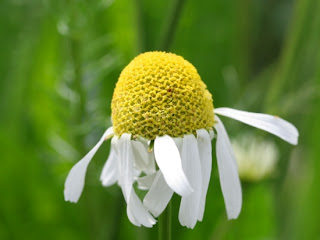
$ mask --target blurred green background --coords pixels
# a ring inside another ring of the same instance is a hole
[[[320,239],[320,189],[320,111],[320,0],[215,0],[211,1],[179,0],[175,1],[165,0],[86,0],[0,0],[0,7],[0,117],[0,143],[1,149],[0,186],[0,239],[149,239],[157,237],[157,225],[151,229],[134,227],[127,219],[124,201],[119,187],[103,188],[100,183],[99,176],[109,151],[109,143],[104,144],[88,168],[85,188],[78,205],[63,201],[64,181],[70,169],[97,141],[106,127],[110,126],[111,100],[114,86],[121,71],[133,57],[142,52],[153,50],[166,50],[181,55],[195,65],[213,96],[215,107],[227,106],[250,111],[262,112],[278,115],[293,123],[300,131],[299,145],[294,147],[260,131],[253,132],[277,143],[280,155],[275,174],[272,178],[256,182],[243,182],[243,206],[241,214],[237,220],[227,221],[218,175],[215,156],[213,159],[213,170],[208,194],[204,220],[192,230],[181,227],[178,222],[179,196],[173,198],[173,239]],[[234,121],[224,120],[230,136],[234,136],[248,127]]]

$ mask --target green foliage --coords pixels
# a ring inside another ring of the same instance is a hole
[[[0,5],[0,88],[0,143],[2,156],[0,172],[0,239],[149,239],[157,237],[157,227],[150,229],[134,227],[127,219],[124,200],[118,186],[105,189],[100,185],[99,176],[109,150],[108,143],[99,150],[88,170],[84,192],[78,204],[64,203],[63,194],[64,181],[70,169],[95,143],[105,128],[110,125],[111,101],[114,86],[122,69],[138,53],[161,48],[167,32],[171,33],[168,46],[171,51],[182,56],[195,65],[213,96],[215,107],[228,106],[250,111],[265,112],[282,116],[297,126],[300,132],[299,146],[295,148],[276,140],[282,154],[276,178],[269,181],[243,184],[243,210],[238,220],[227,221],[214,157],[204,220],[191,230],[181,227],[178,222],[179,196],[174,196],[172,205],[173,239],[315,239],[320,236],[319,223],[319,193],[320,153],[319,149],[320,135],[319,91],[320,81],[320,2],[316,0],[244,1],[231,0],[201,1],[182,1],[176,25],[171,28],[174,1],[120,0],[68,1],[38,0],[1,0]],[[231,125],[226,121],[231,136],[241,130],[237,124]]]

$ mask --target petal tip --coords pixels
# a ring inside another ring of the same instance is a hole
[[[228,220],[233,220],[238,218],[240,214],[240,210],[239,212],[230,212],[232,213],[228,212],[227,214]]]
[[[79,199],[79,197],[77,198],[73,198],[69,196],[66,194],[64,194],[64,199],[66,202],[77,203]]]
[[[227,208],[227,216],[228,220],[230,220],[237,219],[239,216],[241,212],[241,210],[242,204],[238,206],[233,209]]]

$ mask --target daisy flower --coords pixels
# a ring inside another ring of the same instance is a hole
[[[156,222],[155,218],[163,212],[175,192],[182,197],[179,212],[179,220],[182,225],[193,229],[195,224],[203,219],[207,192],[212,168],[212,149],[211,141],[216,135],[216,152],[220,182],[228,218],[233,219],[237,218],[240,212],[242,204],[242,194],[237,165],[226,130],[218,115],[229,117],[273,134],[292,144],[297,144],[298,132],[294,126],[278,117],[269,115],[236,110],[229,108],[220,108],[214,109],[212,97],[206,86],[202,81],[195,67],[183,58],[172,53],[158,52],[148,52],[138,56],[125,67],[120,76],[115,88],[111,105],[113,126],[107,130],[94,148],[72,168],[66,180],[64,194],[66,201],[77,202],[83,190],[87,167],[95,153],[105,140],[112,138],[110,154],[104,167],[100,178],[104,186],[109,186],[116,183],[121,187],[127,206],[127,214],[130,221],[137,226],[152,227]],[[143,201],[137,196],[134,184],[139,188],[147,191]]]
[[[231,143],[236,157],[240,179],[243,180],[253,182],[265,179],[272,176],[275,172],[276,165],[278,161],[279,156],[279,152],[275,143],[269,140],[265,140],[261,138],[255,136],[249,133],[245,133],[240,135],[235,138],[231,139]]]

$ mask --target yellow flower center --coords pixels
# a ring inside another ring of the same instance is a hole
[[[112,114],[113,126],[115,134],[119,136],[124,133],[128,133],[141,136],[151,140],[156,138],[156,136],[168,135],[172,137],[180,137],[186,134],[195,133],[197,129],[205,128],[208,129],[214,125],[213,102],[211,95],[202,81],[195,67],[183,58],[172,53],[158,52],[148,52],[140,55],[134,59],[123,69],[115,88],[112,101]]]

